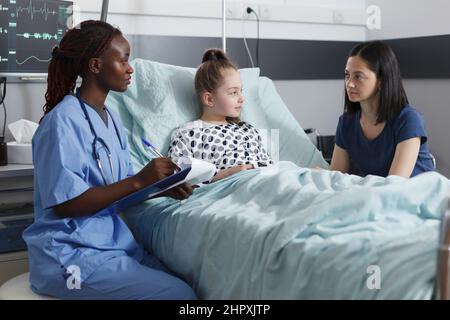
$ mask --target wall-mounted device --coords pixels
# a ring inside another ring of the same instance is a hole
[[[29,81],[33,81],[46,80],[48,65],[51,58],[51,52],[53,47],[60,42],[62,37],[68,28],[72,27],[73,5],[73,1],[41,0],[0,0],[0,77],[7,77],[9,82],[18,80]]]

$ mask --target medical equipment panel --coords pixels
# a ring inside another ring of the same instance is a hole
[[[21,76],[41,74],[45,75],[47,71],[52,49],[55,45],[59,43],[66,30],[72,26],[72,20],[73,2],[69,1],[45,0],[46,1],[26,0],[0,0],[0,75],[5,76]]]

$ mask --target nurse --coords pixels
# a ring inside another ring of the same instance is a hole
[[[123,92],[128,88],[133,70],[129,64],[130,46],[119,30],[104,22],[91,20],[83,22],[78,26],[68,31],[52,52],[48,75],[48,87],[45,97],[44,115],[33,139],[35,222],[24,232],[23,237],[28,245],[31,287],[34,292],[64,299],[196,299],[193,290],[184,282],[171,274],[159,260],[148,254],[136,242],[127,226],[116,213],[107,207],[113,202],[174,172],[175,166],[168,158],[156,158],[134,176],[126,139],[119,116],[104,105],[109,90]],[[166,195],[179,199],[187,198],[192,192],[192,187],[185,185],[169,191]],[[82,78],[81,87],[74,92],[78,75]]]
[[[385,177],[389,175],[395,175],[409,178],[425,172],[434,170],[432,157],[428,148],[427,135],[423,118],[419,112],[409,104],[402,82],[397,60],[392,50],[386,43],[379,41],[374,41],[356,45],[352,50],[348,58],[345,70],[345,103],[344,114],[340,117],[336,133],[336,142],[330,167],[331,170],[338,170],[345,173],[350,171],[352,166],[353,172],[363,176],[368,175],[376,175]]]

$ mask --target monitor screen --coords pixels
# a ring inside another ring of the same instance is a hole
[[[71,22],[73,2],[69,1],[43,0],[0,0],[0,76],[43,75],[47,73],[49,61],[50,61],[52,48],[59,43],[61,39]]]

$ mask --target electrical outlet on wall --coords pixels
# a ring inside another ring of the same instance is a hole
[[[240,11],[241,13],[240,5],[237,3],[227,3],[226,12],[226,17],[229,19],[239,19],[241,18]]]
[[[333,23],[343,23],[344,21],[344,15],[342,11],[338,10],[333,10]]]
[[[251,8],[259,14],[258,10],[258,5],[251,3],[241,2],[240,4],[241,8],[240,6],[241,17],[242,17],[245,19],[255,19],[255,17],[251,12],[250,15],[247,11],[248,6],[249,7]]]

